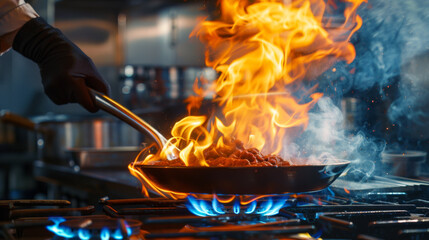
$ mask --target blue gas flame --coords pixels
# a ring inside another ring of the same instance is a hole
[[[110,232],[108,228],[104,227],[105,228],[102,228],[100,235],[101,240],[108,240],[110,237]]]
[[[91,232],[90,234],[89,230],[85,229],[79,229],[78,231],[78,235],[81,240],[87,240],[91,238]]]
[[[266,200],[267,201],[262,202],[262,203],[258,209],[257,208],[256,213],[260,214],[261,215],[265,215],[271,208],[273,204],[273,201],[271,197]]]
[[[59,224],[67,220],[61,217],[53,217],[48,219],[54,223],[55,224],[47,226],[46,228],[50,231],[61,237],[67,238],[71,238],[75,237],[75,235],[71,230],[71,229],[67,227],[61,226]]]
[[[220,214],[223,214],[220,206],[217,206],[218,203],[213,204],[213,200],[211,204],[208,201],[200,199],[196,199],[196,198],[192,196],[188,196],[188,202],[186,205],[189,211],[195,215],[204,217],[205,216],[216,216]],[[213,207],[214,204],[217,207]]]
[[[89,230],[84,228],[74,231],[68,227],[59,225],[63,222],[67,220],[61,217],[52,217],[48,219],[55,224],[45,227],[50,231],[54,233],[58,236],[69,239],[78,237],[81,240],[87,240],[93,237]],[[110,230],[106,227],[101,229],[99,237],[102,240],[107,240],[111,238],[118,240],[123,240],[123,235],[120,229],[118,228],[114,230]],[[126,222],[125,222],[127,234],[129,236],[131,236],[132,232],[131,228],[130,228]]]
[[[114,239],[119,240],[123,239],[123,236],[121,231],[119,230],[121,229],[116,229],[111,235]],[[127,235],[130,236],[131,234],[131,230],[127,225]]]
[[[113,231],[112,232],[107,229],[106,229],[111,237],[112,237],[117,240],[121,240],[123,239],[123,235],[120,229],[119,228]],[[131,228],[125,223],[126,227],[127,235],[130,236],[131,236],[132,232]],[[100,238],[102,238],[103,230],[100,234]],[[103,233],[106,234],[107,236],[107,233]]]
[[[252,201],[249,205],[245,212],[245,214],[252,214],[256,209],[257,203],[256,201]]]
[[[235,202],[234,200],[233,211],[235,214],[239,214],[241,209],[240,210],[241,206],[240,203],[237,199]]]
[[[112,237],[117,240],[121,240],[123,237],[121,231],[118,229],[117,229],[113,232]]]
[[[334,192],[329,187],[317,192],[294,194],[288,194],[272,195],[259,198],[250,202],[243,203],[239,200],[241,195],[225,195],[225,197],[235,197],[234,201],[224,204],[220,202],[216,196],[213,196],[211,200],[206,196],[202,199],[197,198],[193,195],[188,195],[186,206],[190,212],[195,215],[204,217],[209,216],[216,216],[226,214],[252,214],[264,216],[272,216],[278,214],[282,208],[286,208],[292,206],[321,205],[325,204],[321,199],[322,195],[324,200],[332,200],[335,196]],[[297,217],[305,221],[306,219],[303,213],[296,213]]]
[[[273,202],[270,209],[263,215],[268,216],[270,216],[278,214],[281,208],[283,208],[287,199],[286,198],[282,198]]]
[[[202,199],[198,199],[190,195],[189,194],[186,205],[189,211],[195,215],[203,217],[210,216],[216,216],[224,214],[254,214],[266,216],[270,216],[274,215],[278,213],[282,207],[286,206],[286,200],[290,197],[287,195],[283,195],[279,197],[269,197],[261,198],[260,204],[257,200],[252,201],[249,203],[243,204],[237,199],[231,203],[233,205],[228,207],[218,201],[216,197],[211,200]]]
[[[223,206],[217,199],[218,198],[213,198],[212,203],[212,207],[215,213],[216,212],[218,214],[224,214],[226,213]]]
[[[312,236],[312,238],[317,239],[321,237],[323,233],[323,230],[320,230],[318,231],[310,236]]]

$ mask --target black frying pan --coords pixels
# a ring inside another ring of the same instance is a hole
[[[189,193],[243,194],[274,194],[307,192],[320,190],[328,186],[343,172],[350,162],[346,161],[341,161],[336,163],[323,165],[303,165],[272,167],[176,167],[145,165],[133,165],[148,178],[158,186],[164,189],[176,192]],[[104,95],[91,89],[91,93],[97,106],[109,113],[117,117],[143,133],[149,134],[155,141],[161,150],[168,141],[154,128],[127,109],[118,103]],[[171,152],[167,156],[168,159],[175,159],[178,155],[178,149],[173,148]]]
[[[336,163],[324,165],[299,165],[275,167],[176,167],[145,165],[134,165],[134,167],[140,171],[149,179],[161,188],[177,192],[190,193],[242,194],[249,194],[253,195],[260,194],[271,194],[294,193],[317,191],[327,187],[344,171],[350,162],[348,161],[341,161]]]

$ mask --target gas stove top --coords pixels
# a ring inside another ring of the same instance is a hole
[[[349,189],[336,186],[315,193],[253,197],[251,201],[244,201],[244,196],[203,196],[191,195],[186,199],[175,200],[160,198],[116,199],[102,198],[95,205],[72,208],[67,200],[14,200],[0,201],[1,217],[1,236],[6,239],[103,239],[273,239],[429,239],[429,183],[405,179],[379,178],[377,182],[386,181],[392,184],[390,189],[366,189],[369,182]]]

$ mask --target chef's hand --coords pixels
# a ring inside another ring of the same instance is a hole
[[[91,59],[86,55],[57,29],[52,27],[41,18],[34,18],[23,25],[15,37],[13,44],[13,49],[37,63],[40,69],[43,84],[45,92],[52,101],[57,104],[78,103],[91,112],[95,112],[98,110],[89,92],[89,87],[94,89],[107,95],[111,92],[108,84],[99,74]]]

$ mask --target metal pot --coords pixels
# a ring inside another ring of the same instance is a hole
[[[416,177],[420,175],[420,171],[422,167],[426,160],[426,152],[418,151],[386,151],[381,153],[382,159],[382,163],[385,165],[387,173],[392,174],[397,176],[408,177]]]
[[[36,139],[37,145],[38,158],[46,162],[63,165],[69,165],[69,157],[68,150],[81,148],[104,149],[120,146],[140,146],[143,136],[135,130],[122,122],[111,118],[94,118],[60,115],[47,115],[36,117],[31,120],[18,115],[9,113],[7,118],[8,122],[28,128],[36,131],[37,135]]]
[[[28,127],[24,127],[8,121],[9,112],[6,110],[2,110],[0,113],[0,151],[3,153],[24,153],[22,152],[31,153],[35,153],[36,148],[34,140],[35,136],[34,131],[29,131]],[[29,128],[32,129],[32,127]]]
[[[132,163],[141,151],[141,147],[127,147],[122,146],[120,147],[111,147],[102,149],[90,148],[77,148],[69,149],[67,152],[69,156],[69,166],[73,168],[76,172],[82,169],[116,168],[117,169],[128,166],[128,164]]]

